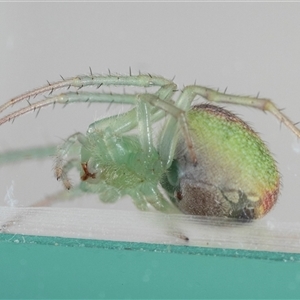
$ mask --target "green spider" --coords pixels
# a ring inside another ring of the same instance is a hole
[[[280,177],[275,161],[266,146],[255,132],[243,121],[235,115],[220,107],[210,104],[193,105],[196,96],[200,96],[211,102],[230,103],[254,107],[273,114],[300,138],[300,131],[270,100],[254,97],[245,97],[221,93],[212,89],[196,85],[185,86],[178,97],[174,99],[177,88],[175,83],[162,77],[142,74],[136,75],[98,75],[90,73],[90,75],[78,76],[52,83],[21,95],[0,106],[0,113],[18,102],[31,103],[1,118],[0,125],[30,111],[37,110],[45,106],[58,103],[65,105],[71,103],[86,102],[131,104],[132,108],[127,112],[99,120],[91,124],[85,134],[77,133],[67,138],[63,144],[57,147],[55,165],[55,177],[63,182],[65,189],[81,192],[98,194],[101,201],[112,202],[126,195],[130,196],[138,209],[145,210],[152,206],[159,211],[167,213],[175,213],[179,211],[188,214],[248,220],[263,217],[274,205],[278,197],[280,184]],[[106,93],[99,90],[104,86],[124,86],[133,88],[133,93]],[[78,186],[72,187],[68,174],[73,167],[79,171],[81,180]],[[26,156],[26,151],[2,154],[2,160],[14,160]],[[153,137],[153,125],[164,118],[164,124],[156,141]],[[38,157],[51,152],[53,147],[36,149],[33,156]],[[98,87],[99,91],[90,93],[81,89],[89,86]],[[155,93],[135,91],[139,88],[156,88]],[[68,91],[55,95],[53,93],[62,88],[75,88],[75,91]],[[46,92],[50,95],[45,99],[37,101],[35,97]]]

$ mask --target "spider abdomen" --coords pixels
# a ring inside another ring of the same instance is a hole
[[[185,213],[189,214],[247,219],[253,219],[262,217],[271,209],[276,202],[279,193],[280,179],[276,164],[268,149],[260,138],[246,123],[230,112],[222,108],[207,104],[195,106],[187,113],[188,123],[197,157],[197,166],[191,161],[183,139],[178,143],[176,159],[177,163],[178,181],[175,190],[175,202],[179,209]]]

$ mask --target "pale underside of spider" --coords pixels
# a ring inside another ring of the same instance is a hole
[[[258,136],[245,122],[223,108],[210,104],[192,105],[195,98],[200,96],[210,102],[229,103],[253,107],[273,114],[295,134],[300,138],[300,131],[270,100],[256,97],[230,95],[198,85],[185,86],[175,100],[177,85],[171,80],[148,74],[130,75],[101,75],[90,73],[90,75],[78,76],[46,85],[21,95],[0,106],[0,114],[20,101],[26,106],[0,118],[0,125],[12,120],[28,112],[37,110],[49,105],[86,102],[131,104],[132,108],[127,112],[99,120],[91,124],[85,134],[77,133],[67,138],[63,144],[57,147],[55,165],[55,176],[62,181],[65,188],[75,191],[98,194],[101,201],[112,202],[128,194],[139,209],[146,210],[151,206],[160,211],[170,213],[181,211],[188,214],[211,216],[250,220],[264,216],[275,204],[279,193],[280,177],[275,162],[268,149]],[[2,154],[2,160],[17,160],[30,154],[30,150]],[[107,86],[124,86],[134,91],[120,94],[111,92],[106,93],[100,89]],[[68,174],[73,167],[79,171],[81,180],[78,186],[71,186]],[[32,157],[45,156],[54,149],[50,147],[32,150]],[[153,125],[164,118],[164,125],[156,140],[153,136]],[[89,86],[97,87],[98,91],[90,92],[82,90]],[[46,99],[38,100],[37,96],[48,92]],[[69,89],[59,94],[54,93],[63,88]],[[147,88],[156,88],[156,92],[148,92]],[[134,89],[144,87],[143,93]]]

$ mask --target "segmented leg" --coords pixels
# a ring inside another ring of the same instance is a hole
[[[134,104],[136,99],[134,95],[112,94],[97,93],[85,92],[80,92],[69,92],[54,96],[50,97],[27,106],[12,113],[11,113],[0,119],[0,125],[1,125],[11,120],[13,120],[17,117],[27,113],[31,111],[35,111],[47,106],[51,105],[60,104],[66,105],[72,103],[115,103],[130,104]]]
[[[109,76],[98,75],[90,74],[92,75],[79,76],[72,78],[67,79],[61,78],[64,80],[53,83],[49,83],[45,86],[31,91],[23,94],[17,97],[12,99],[6,103],[0,106],[0,113],[9,107],[21,101],[36,97],[37,95],[42,94],[48,92],[50,95],[54,91],[61,88],[67,88],[74,87],[80,89],[84,87],[91,86],[99,87],[104,86],[122,86],[145,87],[160,87],[165,86],[169,84],[174,84],[173,82],[162,77],[157,76],[143,75],[132,76],[120,75],[107,75]],[[1,123],[0,124],[4,123],[9,120],[7,120]]]
[[[149,204],[157,210],[163,212],[171,213],[178,212],[177,208],[176,208],[168,202],[158,189],[157,182],[154,184],[151,182],[145,182],[141,183],[139,189],[130,192],[130,195],[134,201],[135,205],[142,210],[147,210],[147,203]],[[150,105],[151,101],[146,100],[142,96],[137,103],[137,112],[136,119],[138,120],[139,134],[139,139],[143,150],[146,156],[151,156],[156,150],[153,144],[152,127],[151,118],[152,118]],[[143,96],[149,96],[147,95],[140,95]]]
[[[97,130],[102,130],[107,127],[112,128],[116,133],[120,134],[128,132],[133,129],[137,127],[138,124],[136,116],[136,108],[133,109],[125,113],[110,117],[106,118],[96,121],[89,126],[87,133],[92,133]],[[177,85],[169,84],[160,88],[155,94],[159,99],[173,103],[171,99]],[[159,107],[153,106],[150,114],[152,123],[158,121],[163,118],[166,114],[165,112],[160,110]],[[125,103],[136,105],[138,100],[136,95],[131,95]],[[111,103],[123,103],[121,95],[116,95],[121,97],[116,100],[120,100],[118,102],[114,101],[114,96],[117,94],[111,94],[111,98],[110,101],[104,101]]]
[[[0,158],[0,166],[5,164],[21,162],[28,159],[43,159],[51,157],[55,157],[57,149],[57,145],[47,145],[47,146],[31,148],[26,149],[9,151],[1,153]]]
[[[174,118],[176,122],[182,131],[191,159],[196,165],[197,161],[195,150],[193,146],[192,139],[190,134],[186,117],[186,111],[183,110],[176,106],[175,104],[162,100],[155,96],[150,94],[142,94],[138,96],[143,100],[150,103],[150,104],[163,110]],[[169,143],[173,143],[173,141],[170,141],[170,135],[169,137]],[[175,124],[175,128],[177,127]]]
[[[186,107],[189,107],[191,103],[197,95],[201,96],[207,100],[211,102],[229,103],[231,104],[247,106],[259,109],[263,111],[267,111],[274,115],[280,122],[285,124],[297,137],[300,137],[300,131],[290,119],[282,113],[270,99],[253,97],[247,96],[240,96],[228,94],[221,93],[215,90],[208,88],[200,86],[194,85],[185,87],[177,103],[186,102]]]
[[[80,163],[80,150],[81,148],[80,137],[85,138],[82,133],[75,133],[68,138],[62,145],[58,147],[57,152],[55,163],[55,175],[57,180],[61,180],[66,189],[70,189],[72,185],[68,177],[68,173],[75,165],[75,161]],[[71,159],[72,155],[76,157],[75,160]]]

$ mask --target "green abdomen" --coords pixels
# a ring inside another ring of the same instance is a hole
[[[178,207],[184,212],[190,214],[248,219],[258,218],[266,214],[276,202],[279,190],[280,177],[274,160],[266,146],[255,132],[244,122],[228,111],[212,105],[205,104],[194,107],[187,115],[189,128],[193,139],[193,145],[197,154],[198,163],[196,167],[191,161],[183,140],[178,144],[176,160],[178,164],[179,174],[176,197]]]

